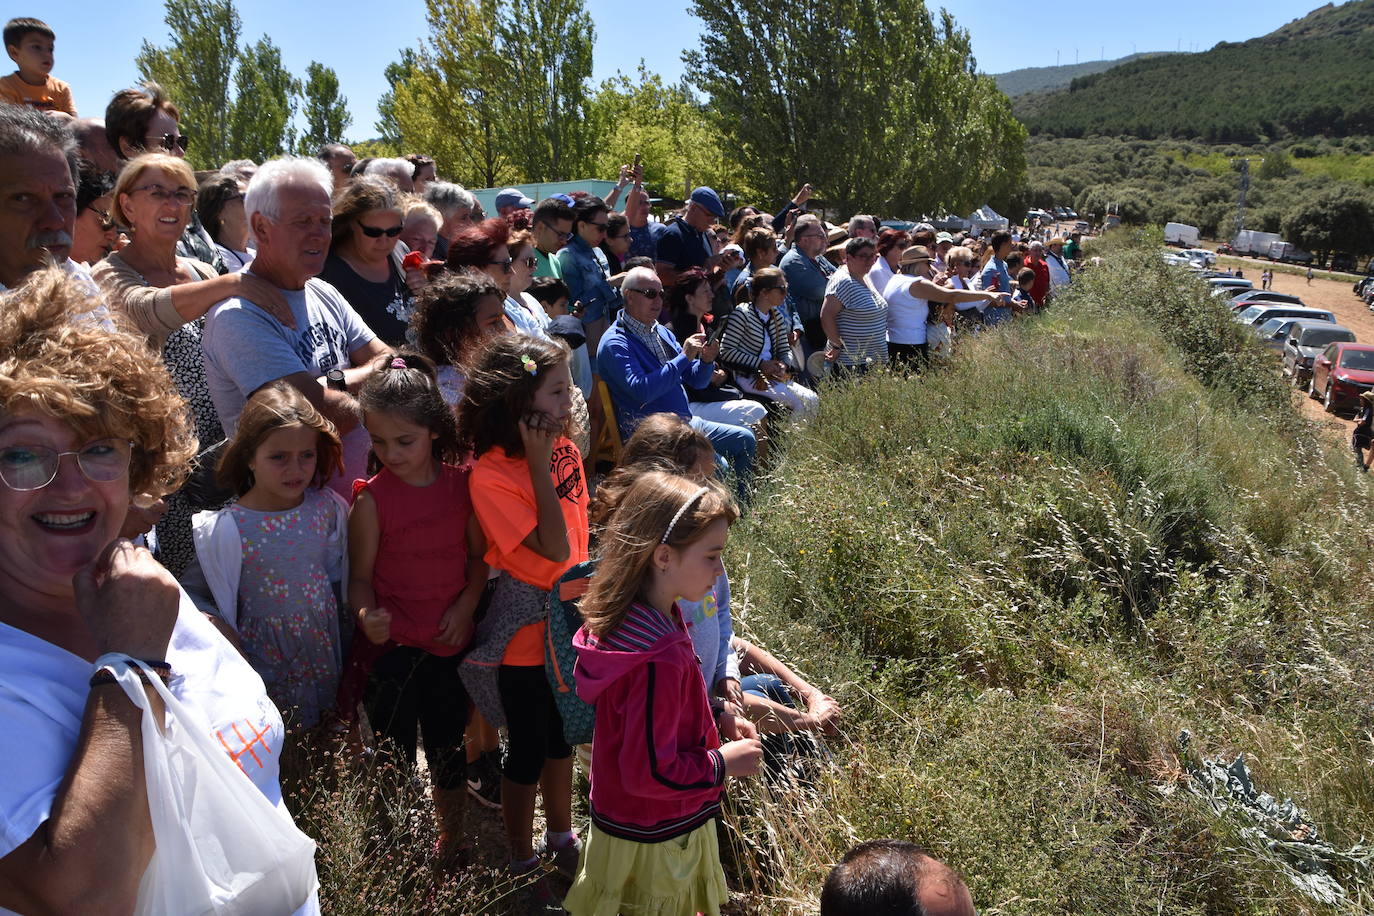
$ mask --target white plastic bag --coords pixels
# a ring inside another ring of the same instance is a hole
[[[318,887],[314,863],[315,843],[295,827],[288,813],[275,807],[210,738],[210,726],[174,696],[155,673],[138,662],[166,707],[165,728],[158,728],[139,672],[130,665],[109,665],[128,697],[142,709],[143,755],[150,813],[156,849],[140,883],[135,916],[287,916],[305,904]]]

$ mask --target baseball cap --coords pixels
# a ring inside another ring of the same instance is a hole
[[[946,242],[953,242],[953,236],[947,232],[941,232],[936,235],[936,243],[938,244]]]
[[[689,200],[705,208],[716,218],[725,218],[726,212],[718,195],[712,188],[702,186],[692,190]]]
[[[499,192],[495,200],[495,205],[498,209],[507,206],[514,206],[518,208],[531,208],[534,201],[526,196],[515,188],[506,188]]]

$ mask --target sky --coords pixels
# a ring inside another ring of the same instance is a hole
[[[987,73],[1121,57],[1137,51],[1205,50],[1222,41],[1239,41],[1265,34],[1321,5],[1315,0],[1201,0],[1184,6],[1064,0],[1043,4],[1012,0],[926,0],[929,9],[946,8],[969,33],[980,70]],[[427,35],[424,0],[335,0],[315,4],[278,0],[235,0],[243,25],[241,41],[248,44],[266,33],[281,50],[285,66],[300,78],[312,59],[336,69],[354,121],[349,134],[354,140],[375,136],[376,101],[387,90],[383,68]],[[130,0],[118,5],[102,0],[64,0],[35,9],[57,34],[53,75],[71,84],[79,113],[98,117],[115,91],[136,84],[135,58],[144,38],[163,46],[169,39],[162,2]],[[641,59],[671,82],[683,75],[682,49],[696,45],[702,26],[684,7],[641,0],[584,0],[597,30],[593,79],[599,81],[621,71],[633,73]]]

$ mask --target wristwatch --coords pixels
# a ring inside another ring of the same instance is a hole
[[[326,384],[328,388],[338,391],[345,392],[349,389],[343,371],[337,368],[329,369],[325,374]]]

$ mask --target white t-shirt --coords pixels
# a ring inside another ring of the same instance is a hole
[[[880,292],[884,291],[894,275],[894,271],[889,265],[886,259],[880,254],[876,259],[868,275],[874,289]]]
[[[889,305],[887,318],[888,342],[899,344],[923,344],[927,342],[927,322],[929,315],[929,302],[925,299],[913,297],[909,291],[912,284],[918,278],[910,275],[899,274],[892,277],[883,294]]]
[[[48,818],[77,743],[93,670],[90,662],[15,627],[0,622],[0,722],[12,738],[0,746],[0,858],[26,841]],[[279,781],[279,767],[284,735],[284,724],[259,675],[201,614],[184,591],[166,658],[181,680],[174,679],[171,690],[185,705],[201,713],[217,743],[222,743],[251,781],[275,806],[284,807]],[[312,898],[296,915],[318,913],[318,902]],[[109,840],[119,842],[120,825],[109,825]]]

